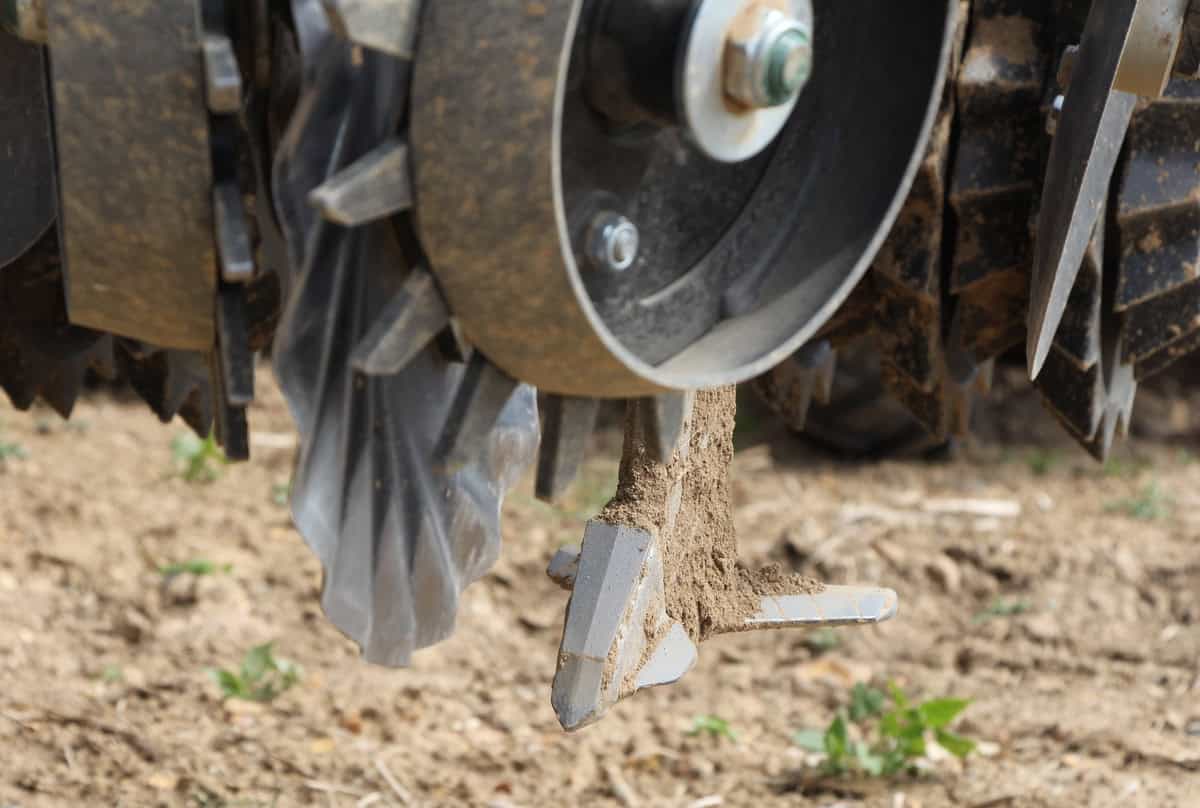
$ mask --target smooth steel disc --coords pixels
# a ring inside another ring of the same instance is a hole
[[[418,232],[436,276],[468,339],[509,375],[555,394],[620,398],[672,389],[706,388],[743,381],[775,365],[806,341],[837,308],[866,270],[906,196],[926,143],[945,79],[959,2],[817,2],[814,73],[737,214],[702,235],[717,238],[710,249],[655,288],[599,300],[594,268],[576,261],[579,218],[564,188],[564,166],[588,166],[588,151],[564,127],[566,108],[575,91],[579,26],[588,9],[583,1],[539,5],[536,15],[524,0],[440,0],[425,6],[413,83],[411,134]],[[644,245],[671,215],[672,199],[718,200],[725,193],[715,161],[710,173],[683,150],[677,174],[664,168],[662,181],[629,197],[636,210],[622,211],[640,227]],[[636,328],[643,311],[659,312],[672,310],[649,330]],[[644,263],[624,271],[623,277],[656,271]]]

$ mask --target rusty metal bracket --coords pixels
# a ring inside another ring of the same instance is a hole
[[[43,49],[0,31],[0,127],[0,226],[0,268],[26,253],[50,227],[55,214],[53,149]]]
[[[1125,42],[1113,87],[1117,90],[1154,98],[1162,95],[1173,72],[1183,32],[1183,26],[1190,0],[1142,0],[1138,5]]]
[[[47,8],[61,193],[61,212],[68,307],[73,322],[171,348],[209,350],[213,344],[216,279],[208,117],[202,42],[195,0],[163,0],[150,4],[133,0],[58,0]]]

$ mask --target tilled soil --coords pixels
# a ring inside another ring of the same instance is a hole
[[[320,570],[277,501],[289,476],[295,440],[282,401],[266,380],[253,414],[255,461],[226,468],[213,484],[189,483],[172,473],[170,441],[183,427],[162,427],[138,405],[99,395],[81,404],[70,426],[46,412],[0,415],[0,595],[0,806],[189,805],[771,806],[1200,806],[1200,463],[1179,440],[1131,443],[1103,470],[1059,436],[1034,448],[1027,440],[1058,434],[1026,395],[1003,402],[1006,443],[969,446],[950,462],[850,465],[804,452],[793,439],[769,430],[734,460],[732,490],[742,559],[753,566],[769,562],[830,582],[881,583],[901,592],[901,615],[880,627],[722,636],[703,644],[699,666],[676,686],[637,694],[594,727],[570,736],[559,731],[548,697],[566,596],[542,572],[555,548],[574,542],[615,485],[617,447],[604,436],[571,501],[560,507],[541,505],[525,484],[506,506],[504,555],[494,571],[466,593],[456,636],[401,672],[373,668],[323,619],[318,606]],[[827,724],[854,682],[891,680],[917,697],[962,696],[973,700],[956,728],[981,742],[981,753],[964,763],[935,759],[921,778],[822,780],[790,737],[796,730]],[[222,700],[209,670],[236,667],[247,648],[266,641],[304,668],[300,683],[267,705]],[[199,559],[231,567],[211,575],[162,578],[161,565]],[[727,719],[736,738],[688,734],[702,714]]]

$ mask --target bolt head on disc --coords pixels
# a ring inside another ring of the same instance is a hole
[[[799,95],[811,72],[813,11],[810,0],[702,0],[693,11],[677,71],[679,115],[694,142],[710,158],[724,162],[741,162],[761,153],[781,132],[795,108]]]
[[[413,83],[410,130],[417,232],[433,272],[467,341],[508,375],[562,396],[619,398],[736,384],[775,366],[815,334],[863,276],[892,224],[924,153],[951,55],[958,0],[875,4],[865,17],[853,3],[819,0],[812,80],[788,103],[733,115],[725,67],[728,24],[748,2],[702,2],[690,9],[688,52],[711,31],[704,75],[723,119],[714,131],[728,140],[731,162],[717,161],[675,127],[647,136],[603,127],[585,90],[589,63],[579,35],[588,2],[543,4],[547,13],[530,16],[525,0],[440,0],[424,5]],[[757,28],[768,57],[763,89],[804,83],[803,45],[784,26]],[[808,8],[808,1],[761,0],[769,12]],[[747,139],[768,145],[755,160],[736,160]],[[709,21],[724,7],[722,25]]]

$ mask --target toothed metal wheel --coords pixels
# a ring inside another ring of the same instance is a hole
[[[108,377],[115,373],[114,343],[110,335],[71,325],[62,298],[61,271],[56,246],[55,233],[51,230],[20,258],[0,270],[0,308],[5,314],[0,320],[0,385],[18,409],[28,409],[39,397],[65,418],[69,416],[82,388],[86,374],[90,369]]]
[[[794,430],[805,431],[821,443],[856,454],[894,451],[918,445],[923,438],[912,434],[913,422],[904,409],[924,428],[930,446],[964,434],[969,426],[973,398],[990,380],[990,362],[978,363],[961,343],[963,332],[948,329],[961,302],[953,296],[945,269],[954,252],[948,200],[955,163],[955,136],[965,114],[961,100],[962,87],[978,44],[963,54],[969,22],[964,12],[955,33],[949,78],[927,148],[910,192],[869,271],[841,311],[826,325],[819,338],[752,383],[760,398]],[[839,350],[852,358],[847,372],[839,371],[833,357]],[[989,42],[993,36],[984,20],[976,20],[976,34]],[[819,405],[814,422],[809,422],[810,406]],[[1012,70],[1006,54],[999,57]]]
[[[383,29],[362,19],[374,5],[293,0],[286,49],[294,54],[298,99],[274,156],[272,195],[286,242],[289,269],[281,281],[288,297],[273,345],[274,367],[302,438],[290,502],[296,524],[324,567],[323,605],[332,622],[360,645],[367,660],[404,666],[415,650],[443,639],[452,632],[460,592],[493,565],[500,548],[500,501],[531,460],[538,440],[535,390],[511,380],[457,339],[447,308],[412,233],[406,149],[396,135],[406,118],[410,29],[391,27],[417,4],[391,3]]]
[[[1194,269],[1200,262],[1200,209],[1194,165],[1200,157],[1195,137],[1200,99],[1194,50],[1185,37],[1171,79],[1166,50],[1145,50],[1142,28],[1166,25],[1169,44],[1179,39],[1184,3],[1147,1],[1101,8],[1085,2],[1030,3],[972,0],[969,32],[955,82],[957,92],[944,102],[942,115],[951,137],[935,138],[905,207],[871,271],[819,336],[840,348],[876,344],[888,389],[936,436],[966,429],[971,394],[986,389],[992,361],[1025,338],[1027,321],[1037,321],[1033,335],[1045,354],[1033,368],[1046,404],[1090,453],[1105,458],[1115,434],[1127,425],[1137,384],[1200,346],[1200,285]],[[1037,207],[1053,137],[1075,138],[1084,145],[1058,148],[1060,166],[1044,179],[1055,207],[1054,193],[1072,195],[1063,180],[1094,150],[1113,177],[1092,180],[1082,218],[1070,217],[1068,234]],[[794,386],[791,400],[779,401],[782,383],[802,369],[818,343],[812,343],[758,383],[773,406],[797,423],[808,410],[807,394]],[[1041,301],[1030,307],[1036,249],[1063,252],[1065,242],[1044,246],[1055,238],[1073,242],[1059,270],[1039,272]],[[1134,103],[1120,91],[1126,80],[1154,89],[1154,96]],[[1072,264],[1079,228],[1092,221],[1082,258]],[[1119,38],[1123,30],[1129,34],[1115,56],[1097,37]],[[1082,53],[1089,52],[1088,80],[1073,84]],[[1082,110],[1099,119],[1099,135],[1078,120]],[[1050,282],[1057,285],[1049,306]]]
[[[1154,375],[1200,346],[1200,248],[1196,245],[1200,228],[1200,197],[1194,169],[1200,158],[1195,132],[1200,131],[1200,81],[1178,77],[1169,84],[1160,99],[1144,102],[1135,110],[1127,139],[1126,154],[1118,172],[1116,209],[1113,213],[1120,266],[1118,283],[1112,306],[1127,318],[1122,360],[1133,365],[1139,381]]]

